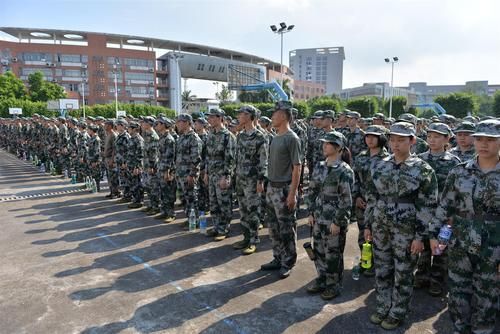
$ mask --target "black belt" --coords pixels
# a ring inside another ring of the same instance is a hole
[[[381,200],[382,200],[388,203],[407,204],[415,204],[415,198],[405,197],[399,197],[383,196],[379,196],[378,199]]]
[[[496,214],[488,214],[490,213],[482,214],[474,214],[462,211],[457,214],[457,216],[458,216],[465,219],[479,221],[500,221],[500,215]]]
[[[283,182],[274,182],[270,181],[269,184],[272,186],[270,187],[278,188],[282,188],[290,185],[291,181]]]

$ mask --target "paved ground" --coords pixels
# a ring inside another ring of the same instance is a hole
[[[355,239],[357,227],[350,228],[345,258],[344,294],[330,302],[324,302],[317,296],[309,296],[304,289],[315,277],[314,266],[300,246],[308,239],[308,228],[302,218],[299,225],[299,260],[290,277],[280,281],[274,273],[259,272],[260,265],[272,259],[267,229],[262,230],[262,240],[258,253],[244,257],[230,247],[231,243],[240,239],[238,220],[234,223],[231,238],[216,244],[202,235],[184,232],[181,226],[185,218],[170,224],[161,223],[137,210],[127,210],[126,205],[103,199],[105,194],[89,194],[61,179],[42,174],[32,166],[0,151],[0,255],[0,333],[225,333],[385,333],[382,329],[369,323],[368,318],[374,304],[373,279],[352,280],[350,270],[356,252]],[[418,290],[411,306],[412,312],[404,327],[394,333],[451,333],[445,298],[433,298]]]

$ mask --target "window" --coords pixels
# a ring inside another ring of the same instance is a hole
[[[34,53],[27,52],[23,53],[23,60],[26,61],[41,61],[52,62],[53,57],[52,54],[46,53]]]
[[[135,80],[150,81],[154,81],[154,75],[151,73],[140,73],[130,72],[126,72],[125,75],[126,79],[129,80]]]
[[[58,57],[58,61],[61,62],[80,63],[81,61],[81,56],[76,54],[59,54]]]
[[[66,77],[82,77],[83,75],[81,70],[64,70],[63,72],[63,76]]]
[[[197,70],[200,71],[204,71],[204,64],[198,64]]]
[[[43,68],[22,68],[21,71],[21,75],[26,76],[28,76],[36,72],[42,72],[45,78],[52,78],[53,74],[52,70],[51,69]]]
[[[124,60],[124,64],[128,66],[137,66],[144,67],[153,68],[153,62],[154,61],[145,59],[129,58],[125,58]]]

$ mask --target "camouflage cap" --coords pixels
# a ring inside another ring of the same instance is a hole
[[[232,119],[229,125],[229,126],[234,127],[239,125],[239,121],[236,119]]]
[[[281,110],[286,110],[291,111],[292,107],[292,103],[289,101],[280,101],[276,102],[274,107],[274,111]]]
[[[293,117],[296,118],[298,115],[298,110],[297,108],[293,108],[291,109]]]
[[[430,124],[427,129],[427,132],[433,132],[448,136],[452,133],[450,128],[447,124],[438,122],[436,122]]]
[[[446,114],[443,114],[439,116],[439,120],[442,122],[447,122],[452,123],[456,122],[456,118],[454,116]]]
[[[470,116],[466,116],[461,120],[464,121],[465,121],[473,123],[477,123],[477,119],[473,116],[472,116],[468,115]]]
[[[95,118],[91,116],[88,116],[87,119],[91,121],[95,121]]]
[[[381,120],[385,120],[385,115],[381,113],[375,113],[373,117],[373,119]]]
[[[192,122],[193,120],[191,115],[184,113],[180,114],[179,114],[176,119],[177,121],[181,121]]]
[[[335,112],[332,110],[326,110],[324,111],[323,112],[323,118],[329,118],[333,120],[334,118],[335,120]]]
[[[206,119],[204,118],[200,118],[202,117],[198,118],[194,121],[197,122],[203,125],[207,125],[208,123]]]
[[[78,128],[79,127],[83,129],[86,129],[87,128],[87,124],[84,122],[79,122],[78,124]]]
[[[242,105],[237,111],[237,113],[247,113],[253,116],[256,116],[257,112],[256,108],[254,106],[250,105]]]
[[[94,119],[97,121],[105,121],[105,118],[102,116],[98,116]]]
[[[460,125],[455,128],[454,131],[456,133],[463,132],[467,132],[471,133],[475,132],[475,129],[476,127],[474,123],[467,121],[463,121]]]
[[[408,113],[404,113],[400,115],[397,120],[398,122],[401,121],[409,122],[413,124],[414,125],[416,125],[418,121],[418,119],[415,115]]]
[[[271,119],[267,118],[269,117],[263,116],[259,118],[259,121],[268,125],[271,124]]]
[[[479,122],[476,126],[475,132],[471,135],[474,136],[482,136],[489,137],[500,138],[500,120],[496,119],[489,119],[491,120],[487,120]]]
[[[319,140],[323,142],[333,143],[338,145],[342,147],[346,146],[346,140],[345,136],[341,133],[336,131],[332,131],[327,133]]]
[[[322,110],[317,110],[313,115],[311,118],[320,119],[324,117],[324,111]]]
[[[115,120],[113,119],[108,119],[105,121],[105,125],[110,125],[114,126],[115,124]]]
[[[128,122],[125,119],[121,118],[117,120],[116,121],[115,123],[118,127],[118,125],[126,127],[128,126]]]
[[[222,109],[218,108],[212,108],[205,114],[208,116],[225,116],[225,112]]]
[[[129,121],[129,128],[134,129],[138,129],[140,127],[139,123],[135,121],[131,121],[130,123]]]
[[[389,134],[393,135],[391,134],[402,136],[408,136],[408,137],[417,135],[416,134],[415,127],[415,125],[409,122],[403,121],[399,121],[391,125],[390,129]]]
[[[372,125],[368,127],[367,127],[365,131],[365,135],[373,135],[378,136],[385,135],[388,133],[388,129],[383,126],[379,125]]]
[[[350,111],[346,113],[346,117],[359,119],[361,116],[359,112],[354,111]]]
[[[151,116],[148,116],[144,118],[144,122],[152,126],[153,126],[156,120],[155,118]]]
[[[93,131],[96,132],[99,130],[99,126],[94,124],[90,124],[89,126],[88,124],[88,129]]]

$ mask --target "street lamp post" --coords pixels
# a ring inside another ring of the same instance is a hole
[[[385,57],[385,62],[387,63],[391,63],[391,74],[390,95],[389,114],[389,118],[393,117],[392,116],[392,108],[393,90],[393,84],[394,68],[394,64],[400,59],[397,57],[393,57],[392,59],[386,58]]]
[[[114,75],[114,79],[115,95],[115,117],[118,118],[118,96],[117,79],[117,65],[119,65],[119,63],[115,63],[117,64],[113,65],[114,71],[113,70]]]
[[[281,54],[280,61],[280,67],[281,85],[283,89],[284,76],[283,71],[283,34],[286,33],[290,32],[294,27],[294,25],[289,25],[288,27],[284,21],[279,24],[281,28],[277,28],[276,25],[271,25],[270,27],[272,31],[273,32],[280,35],[280,40],[281,44],[280,50]]]
[[[85,105],[85,84],[87,80],[84,78],[82,82],[82,99],[83,113],[83,117],[84,119],[86,114]]]

